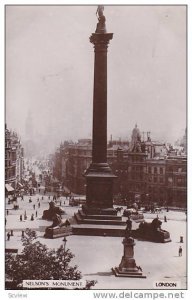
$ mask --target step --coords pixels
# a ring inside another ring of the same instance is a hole
[[[90,219],[99,219],[114,220],[120,220],[123,218],[120,216],[110,215],[106,215],[90,214],[85,214],[82,210],[78,210],[78,212],[83,218]]]
[[[124,227],[120,226],[113,226],[95,225],[79,224],[81,225],[76,225],[72,226],[72,234],[76,235],[95,236],[105,236],[120,237],[124,237],[125,233],[125,231]]]
[[[137,278],[146,278],[146,276],[142,274],[144,273],[140,272],[135,272],[137,273],[129,272],[123,272],[118,269],[120,268],[114,267],[116,268],[112,268],[112,270],[115,276],[118,277],[122,277]]]
[[[85,224],[94,224],[109,225],[122,225],[122,226],[124,225],[125,227],[126,223],[120,220],[109,220],[101,219],[103,220],[91,219],[83,219],[79,222]]]
[[[118,225],[125,226],[126,224],[126,223],[120,220],[112,220],[98,219],[100,220],[94,219],[88,219],[84,218],[84,216],[79,212],[74,214],[75,220],[78,222],[76,223],[85,224],[92,224],[109,225]]]

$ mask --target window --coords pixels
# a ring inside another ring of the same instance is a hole
[[[157,177],[154,177],[154,183],[157,183]]]
[[[148,167],[148,173],[151,173],[151,167]]]
[[[163,183],[164,181],[163,177],[160,177],[160,183]]]
[[[183,180],[180,178],[178,178],[177,181],[177,185],[179,186],[183,186],[184,184]]]
[[[154,167],[154,173],[157,174],[157,167]]]
[[[172,185],[173,182],[173,178],[172,177],[168,177],[168,184],[171,185]]]
[[[160,167],[160,174],[163,174],[163,169],[164,168]]]

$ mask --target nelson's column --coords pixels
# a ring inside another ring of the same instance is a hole
[[[123,231],[125,227],[121,219],[121,217],[117,216],[116,210],[113,207],[113,181],[116,176],[113,173],[107,162],[107,51],[109,42],[113,37],[113,33],[107,33],[106,26],[106,19],[103,13],[104,7],[99,4],[97,11],[98,21],[95,33],[91,34],[90,41],[94,46],[95,53],[94,70],[94,81],[93,104],[93,122],[92,145],[92,162],[85,174],[86,178],[86,205],[83,206],[81,211],[75,214],[75,219],[80,226],[76,225],[73,226],[73,234],[95,234],[97,235],[106,234],[118,236],[119,235],[123,235]],[[113,225],[113,232],[112,234],[111,225]],[[96,225],[94,226],[89,226],[90,225]]]

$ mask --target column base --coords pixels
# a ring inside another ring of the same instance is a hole
[[[108,209],[113,209],[113,180],[117,177],[113,174],[111,169],[107,163],[92,163],[86,172],[85,176],[86,176],[87,187],[86,190],[86,205],[87,209],[99,210]]]
[[[116,277],[123,277],[138,278],[146,278],[146,276],[141,273],[143,272],[139,272],[137,269],[137,271],[133,271],[124,269],[122,271],[119,267],[115,267],[111,269],[113,270],[112,271]]]

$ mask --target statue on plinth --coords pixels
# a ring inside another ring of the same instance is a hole
[[[45,232],[44,237],[49,238],[55,238],[63,236],[70,235],[72,233],[72,229],[70,225],[70,223],[68,219],[64,221],[60,215],[56,214],[55,214],[52,219],[53,223],[45,229]]]
[[[125,237],[122,242],[124,247],[123,255],[121,261],[119,265],[119,267],[112,268],[113,273],[118,277],[126,277],[141,278],[145,278],[147,277],[143,275],[141,267],[138,267],[134,258],[134,250],[135,242],[133,238],[132,236],[131,238],[131,232],[132,224],[131,220],[128,219],[127,221],[127,225],[125,231]]]
[[[98,7],[96,13],[97,17],[99,22],[97,24],[96,33],[106,33],[106,24],[105,26],[106,19],[103,13],[104,11],[104,6],[102,5],[98,5]]]

